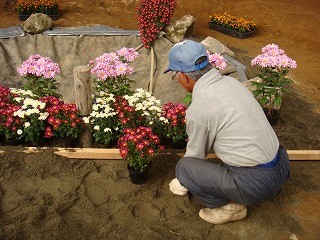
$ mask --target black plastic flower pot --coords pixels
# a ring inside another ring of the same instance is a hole
[[[21,14],[18,14],[18,19],[21,21],[25,21],[32,15],[30,14],[25,15]],[[47,14],[53,21],[57,21],[59,16],[59,14]]]
[[[277,125],[277,124],[279,120],[280,115],[280,111],[276,109],[273,109],[263,108],[263,110],[271,126],[273,126]]]
[[[183,140],[176,142],[170,141],[169,144],[172,149],[185,149],[187,144],[188,143],[184,140]]]
[[[147,167],[142,173],[140,169],[136,169],[128,165],[127,166],[127,167],[129,174],[130,179],[133,184],[137,184],[140,185],[145,184],[148,178]]]

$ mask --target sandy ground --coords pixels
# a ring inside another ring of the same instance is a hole
[[[70,160],[56,155],[49,151],[35,154],[27,154],[19,152],[12,152],[18,148],[6,148],[0,159],[1,169],[1,192],[0,239],[133,239],[218,239],[222,240],[245,239],[265,240],[298,239],[319,239],[320,234],[319,225],[320,214],[319,203],[320,179],[319,175],[320,165],[316,162],[291,162],[292,176],[280,193],[268,202],[249,208],[248,216],[245,220],[222,225],[213,226],[199,218],[198,212],[202,207],[190,196],[175,196],[168,189],[169,182],[174,176],[174,166],[180,158],[174,153],[170,156],[159,156],[150,164],[148,182],[143,185],[134,185],[130,182],[124,161],[118,160],[95,161],[83,160]]]
[[[174,176],[174,167],[179,158],[175,154],[157,157],[150,166],[149,179],[145,185],[137,186],[130,183],[124,162],[116,161],[69,160],[55,155],[50,151],[34,154],[27,154],[15,151],[17,147],[0,147],[5,151],[0,157],[0,239],[232,239],[292,239],[320,240],[320,190],[319,163],[315,161],[291,161],[292,175],[279,195],[267,202],[250,208],[246,220],[218,226],[213,226],[200,219],[197,214],[201,206],[191,197],[176,197],[168,191],[168,183]],[[296,0],[267,1],[263,0],[219,1],[185,1],[181,0],[174,17],[178,19],[184,15],[191,14],[196,18],[195,39],[202,39],[210,35],[219,40],[237,53],[243,62],[248,65],[250,58],[260,53],[260,48],[269,43],[277,43],[289,56],[297,61],[299,67],[289,73],[296,80],[291,88],[292,92],[285,96],[279,123],[275,129],[282,145],[288,149],[320,149],[320,93],[319,46],[320,2],[309,0],[300,1]],[[135,9],[136,1],[100,1],[72,0],[60,2],[60,17],[54,26],[86,26],[100,24],[127,29],[137,29],[136,13]],[[208,16],[216,12],[226,12],[253,20],[258,24],[257,34],[247,39],[236,39],[208,29]],[[0,3],[0,28],[14,26],[20,24],[15,13],[11,10],[13,1],[3,0]]]

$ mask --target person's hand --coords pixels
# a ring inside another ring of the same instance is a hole
[[[177,195],[181,196],[185,196],[187,194],[188,190],[189,189],[187,189],[183,186],[182,186],[177,178],[174,178],[169,184],[169,188],[171,192]]]

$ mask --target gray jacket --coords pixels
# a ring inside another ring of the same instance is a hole
[[[231,166],[255,166],[261,163],[269,162],[274,158],[279,147],[279,141],[273,129],[269,123],[261,107],[250,91],[237,80],[231,77],[221,75],[216,69],[212,69],[197,81],[193,90],[192,97],[192,103],[186,112],[187,130],[189,139],[185,156],[204,159],[211,148],[223,162]]]

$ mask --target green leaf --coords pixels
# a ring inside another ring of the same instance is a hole
[[[274,104],[276,107],[280,107],[282,102],[282,98],[280,94],[276,96],[274,100]]]

